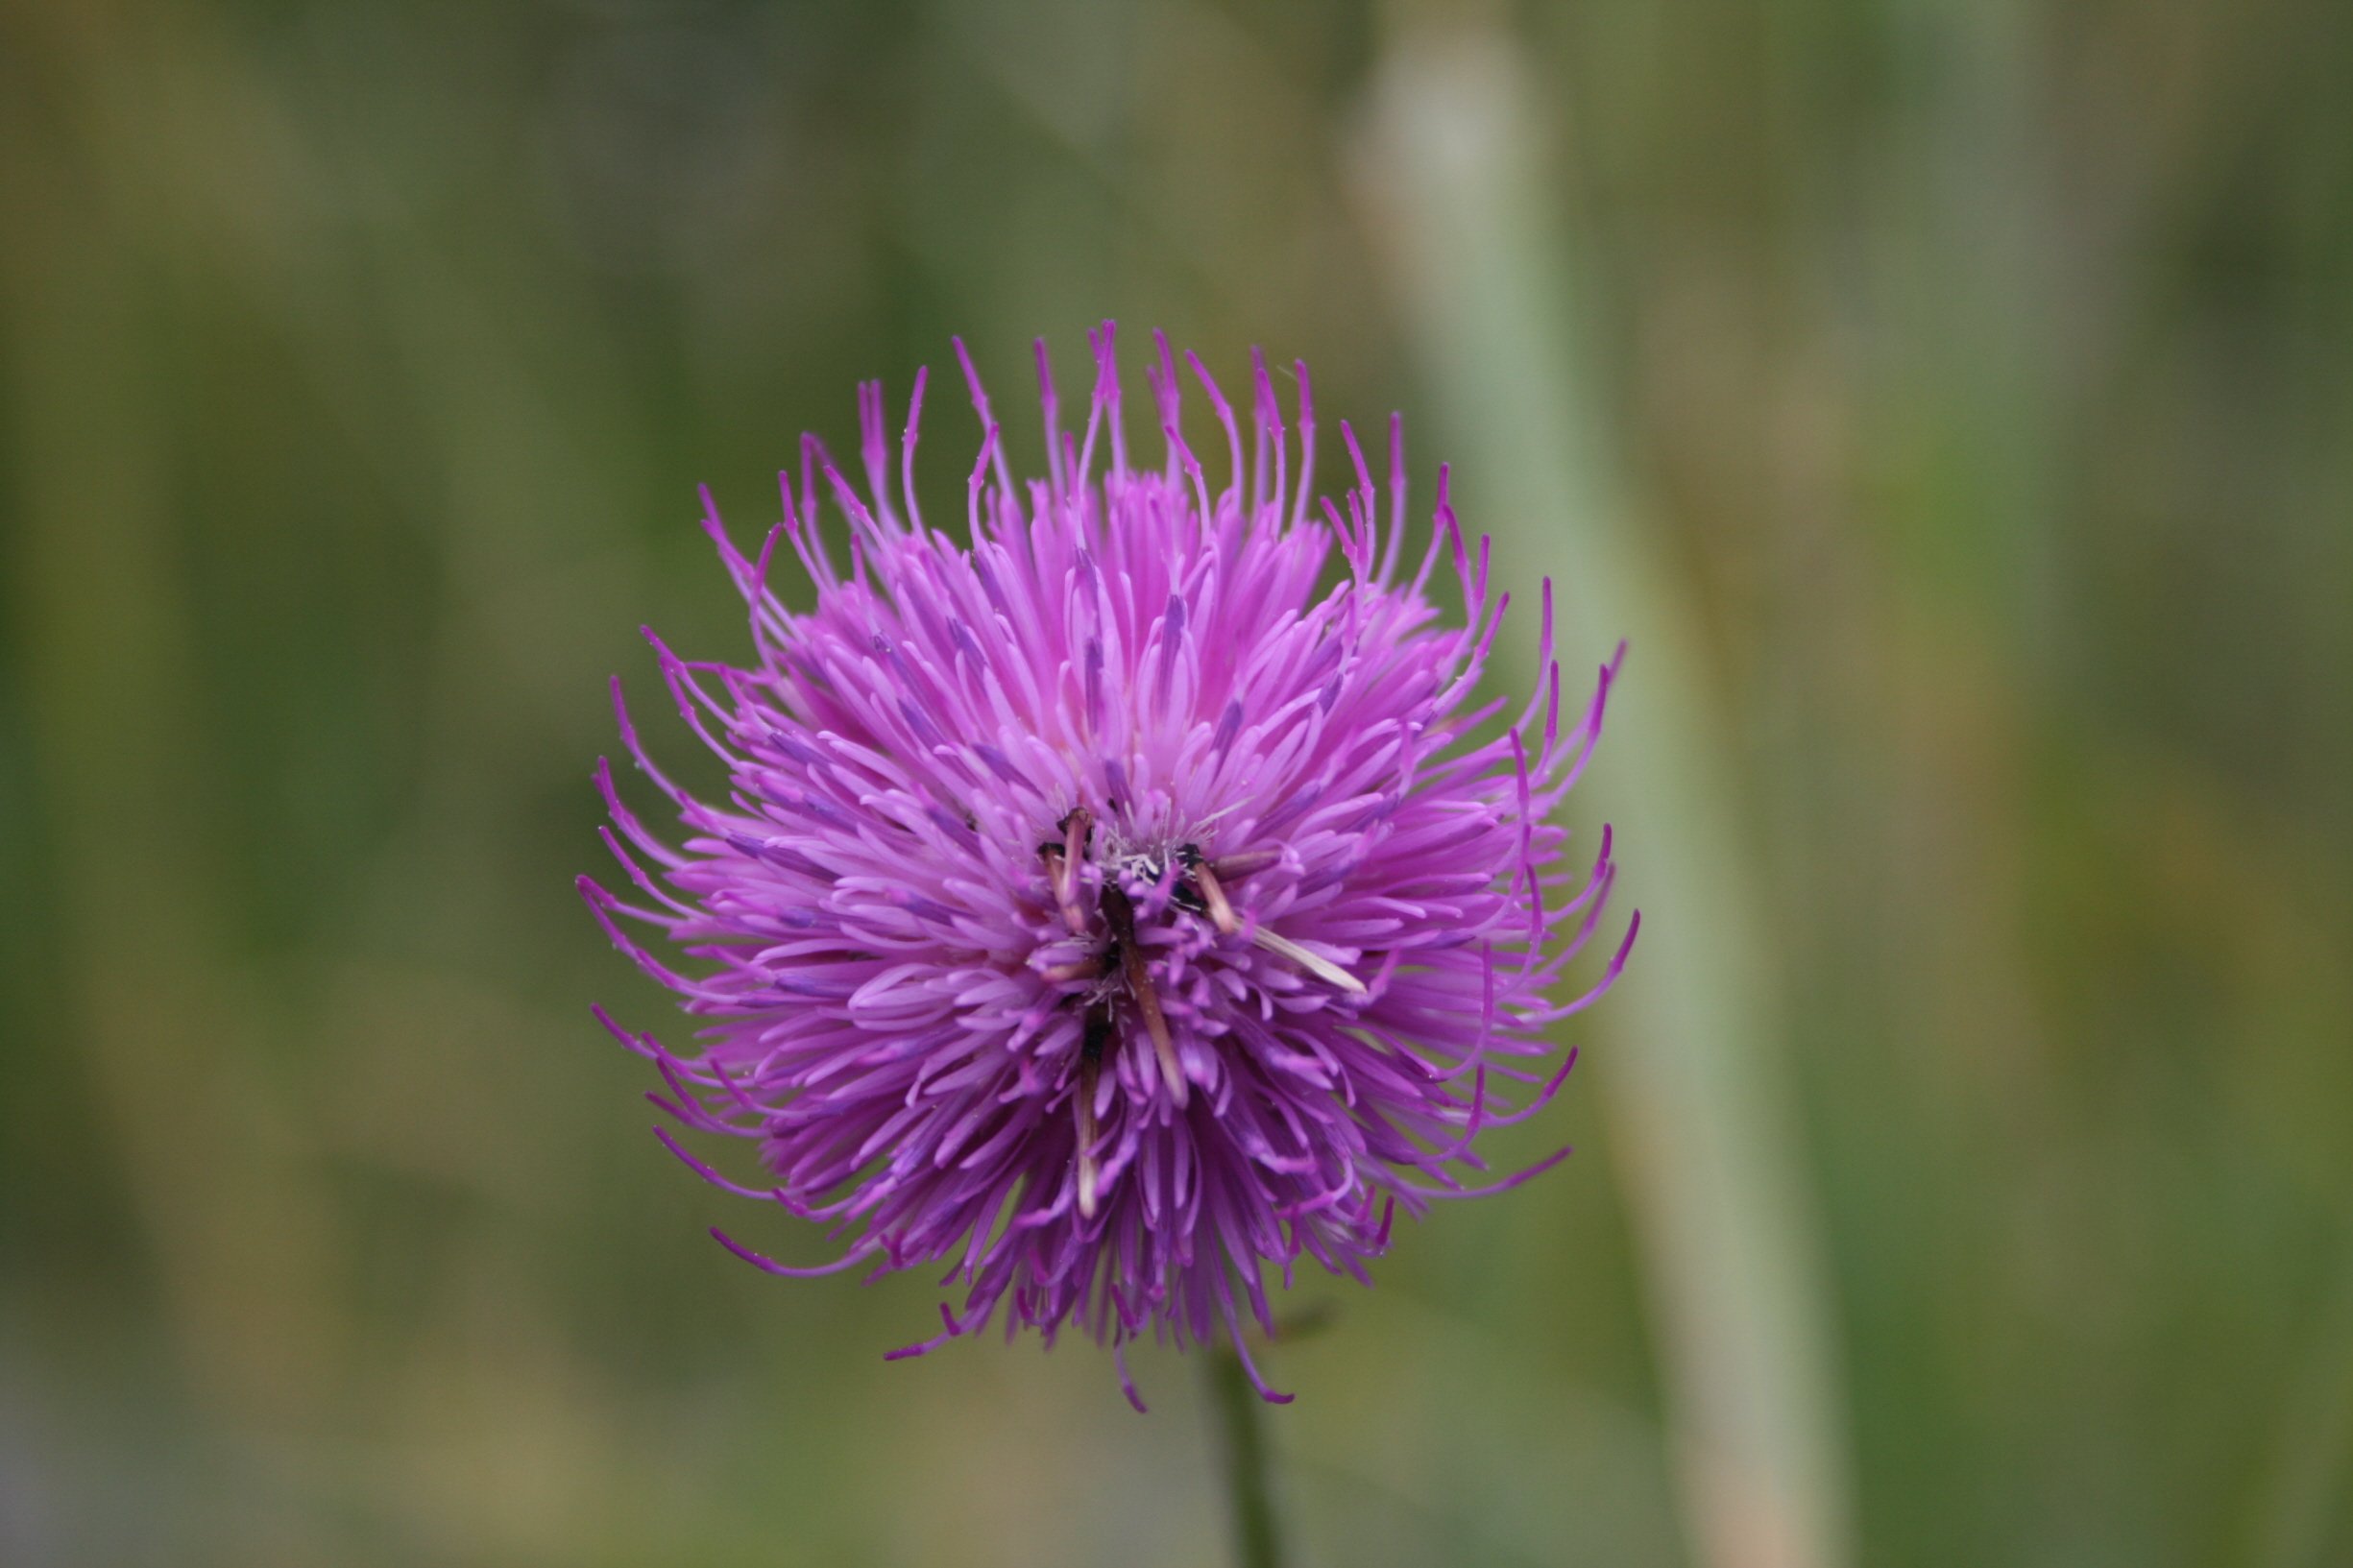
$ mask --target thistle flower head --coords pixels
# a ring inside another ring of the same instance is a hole
[[[845,474],[813,437],[758,555],[740,552],[706,503],[708,530],[751,612],[751,663],[691,663],[654,641],[678,713],[730,770],[727,799],[697,799],[654,767],[623,711],[623,740],[685,826],[675,847],[647,830],[598,768],[628,895],[581,880],[606,932],[702,1025],[691,1057],[605,1022],[666,1080],[654,1102],[686,1130],[752,1140],[764,1176],[738,1183],[659,1128],[669,1148],[709,1181],[826,1227],[837,1255],[809,1267],[782,1265],[715,1230],[731,1251],[778,1275],[945,1266],[944,1330],[895,1358],[1003,1321],[1052,1339],[1070,1323],[1117,1349],[1140,1334],[1245,1346],[1249,1320],[1273,1332],[1268,1279],[1289,1286],[1300,1258],[1363,1281],[1398,1211],[1513,1187],[1561,1159],[1492,1180],[1479,1139],[1543,1107],[1567,1079],[1545,1033],[1605,990],[1624,964],[1635,924],[1592,989],[1560,1001],[1555,980],[1597,929],[1614,878],[1607,829],[1587,871],[1568,875],[1553,813],[1596,744],[1615,660],[1565,725],[1549,581],[1541,591],[1538,690],[1522,705],[1476,696],[1510,595],[1491,593],[1488,540],[1466,541],[1441,473],[1427,537],[1409,543],[1400,426],[1392,420],[1386,497],[1346,424],[1340,498],[1315,491],[1316,423],[1305,367],[1288,418],[1258,356],[1247,423],[1189,353],[1215,422],[1206,465],[1181,431],[1182,376],[1163,339],[1147,373],[1159,461],[1130,455],[1110,324],[1104,325],[1083,426],[1068,430],[1040,343],[1047,471],[1017,483],[982,386],[957,345],[983,433],[958,533],[926,522],[911,479],[925,378],[918,374],[894,466],[880,383],[861,388],[861,474]],[[781,552],[814,580],[815,609],[789,611],[767,587]],[[1459,582],[1467,621],[1445,624],[1427,592],[1436,572]]]

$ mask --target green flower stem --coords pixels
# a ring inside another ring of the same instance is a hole
[[[1262,1419],[1262,1402],[1250,1385],[1238,1357],[1230,1352],[1213,1352],[1203,1356],[1211,1417],[1216,1428],[1232,1524],[1236,1568],[1279,1568],[1282,1558],[1280,1534],[1270,1484],[1270,1459]]]

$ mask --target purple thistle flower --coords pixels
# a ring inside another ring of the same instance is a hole
[[[1218,494],[1179,430],[1180,376],[1163,337],[1147,374],[1167,454],[1153,470],[1130,461],[1109,323],[1090,338],[1097,376],[1082,435],[1065,431],[1041,341],[1047,475],[1017,485],[971,359],[956,345],[985,434],[968,484],[965,542],[924,523],[911,479],[925,375],[918,374],[894,475],[880,382],[861,387],[862,493],[813,437],[757,559],[732,545],[705,494],[708,530],[751,611],[752,665],[686,662],[653,639],[679,713],[732,772],[726,802],[691,797],[650,763],[622,710],[628,752],[675,805],[690,836],[674,849],[642,827],[600,762],[609,844],[643,901],[580,884],[611,939],[705,1023],[694,1059],[600,1020],[657,1068],[669,1092],[648,1097],[684,1128],[753,1139],[771,1182],[738,1185],[658,1128],[664,1144],[709,1182],[824,1224],[844,1251],[817,1267],[786,1266],[714,1230],[730,1251],[777,1275],[947,1266],[942,1333],[890,1356],[919,1355],[1004,1315],[1007,1334],[1075,1324],[1123,1354],[1148,1329],[1179,1344],[1227,1339],[1270,1401],[1242,1339],[1246,1314],[1272,1334],[1267,1267],[1288,1288],[1300,1256],[1365,1282],[1398,1209],[1510,1189],[1563,1158],[1478,1185],[1480,1133],[1534,1115],[1564,1087],[1576,1051],[1552,1068],[1544,1030],[1605,992],[1627,960],[1637,914],[1597,985],[1565,1003],[1548,994],[1597,928],[1614,878],[1608,830],[1584,877],[1561,872],[1565,832],[1549,820],[1597,742],[1615,657],[1578,721],[1563,729],[1549,580],[1542,590],[1539,691],[1507,726],[1503,700],[1470,703],[1510,595],[1491,597],[1488,540],[1467,546],[1440,470],[1434,524],[1406,578],[1402,428],[1393,418],[1387,508],[1345,422],[1354,487],[1311,502],[1316,426],[1304,365],[1292,433],[1257,354],[1249,460],[1234,410],[1190,353],[1227,448]],[[764,586],[781,543],[816,583],[816,609],[796,615]],[[1443,626],[1424,590],[1443,562],[1460,580],[1469,623]],[[676,971],[629,934],[621,918],[659,929],[695,967]],[[817,526],[821,492],[847,517],[846,567]]]

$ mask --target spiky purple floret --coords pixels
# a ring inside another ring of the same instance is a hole
[[[1288,1287],[1300,1255],[1367,1283],[1398,1208],[1508,1189],[1560,1160],[1478,1186],[1480,1133],[1532,1116],[1561,1090],[1576,1053],[1548,1070],[1547,1026],[1598,998],[1623,968],[1638,914],[1595,986],[1565,1004],[1548,994],[1597,928],[1614,877],[1608,832],[1584,877],[1560,872],[1565,833],[1549,819],[1596,744],[1615,657],[1578,721],[1563,731],[1549,580],[1543,587],[1538,693],[1508,726],[1501,700],[1468,706],[1510,596],[1490,597],[1489,541],[1468,547],[1440,474],[1434,524],[1411,580],[1399,582],[1405,488],[1400,426],[1393,419],[1387,519],[1354,434],[1342,425],[1355,485],[1311,506],[1315,424],[1305,366],[1291,433],[1258,355],[1249,459],[1231,405],[1189,353],[1227,446],[1227,483],[1215,496],[1179,429],[1180,379],[1164,339],[1147,374],[1167,453],[1154,471],[1130,464],[1109,323],[1090,338],[1097,376],[1082,438],[1065,433],[1041,341],[1048,474],[1017,486],[977,374],[956,345],[985,435],[967,488],[967,543],[922,522],[911,476],[925,375],[916,376],[894,488],[880,383],[860,388],[863,493],[807,437],[798,496],[782,474],[783,517],[754,560],[735,548],[705,495],[708,529],[751,610],[752,665],[687,662],[654,641],[680,715],[732,770],[726,802],[694,799],[652,766],[622,710],[628,752],[674,804],[691,836],[673,849],[642,827],[600,764],[611,847],[643,902],[580,883],[611,938],[706,1024],[693,1059],[605,1022],[666,1080],[653,1101],[687,1129],[755,1139],[771,1183],[734,1183],[660,1128],[665,1145],[710,1182],[824,1224],[847,1250],[817,1268],[788,1268],[714,1231],[730,1251],[779,1275],[949,1265],[943,1331],[897,1358],[1005,1319],[1052,1340],[1067,1321],[1118,1348],[1148,1328],[1177,1342],[1243,1339],[1245,1312],[1272,1333],[1266,1267]],[[780,542],[816,583],[814,612],[790,612],[765,587]],[[1443,557],[1460,580],[1469,623],[1444,627],[1423,590]],[[693,967],[676,971],[626,932],[621,918],[659,929]],[[817,527],[821,492],[847,517],[846,570]],[[1532,1086],[1516,1107],[1498,1084]]]

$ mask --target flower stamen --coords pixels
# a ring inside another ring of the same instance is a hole
[[[1217,876],[1197,846],[1189,843],[1179,847],[1178,856],[1189,871],[1189,887],[1220,932],[1231,936],[1240,929],[1240,924]]]
[[[1349,972],[1291,940],[1264,928],[1255,928],[1251,933],[1251,940],[1261,948],[1290,959],[1324,980],[1351,994],[1368,995],[1368,988]]]
[[[1085,934],[1085,919],[1078,902],[1079,867],[1085,853],[1092,822],[1092,814],[1084,806],[1076,808],[1064,817],[1059,825],[1065,834],[1062,849],[1048,861],[1049,874],[1064,920],[1074,934]]]
[[[1097,1137],[1095,1105],[1102,1057],[1113,1025],[1108,1008],[1100,1005],[1088,1012],[1081,1044],[1078,1090],[1075,1100],[1078,1173],[1077,1203],[1082,1218],[1091,1220],[1098,1212],[1100,1172],[1093,1146]]]
[[[1133,905],[1126,892],[1114,882],[1106,882],[1101,896],[1102,910],[1111,929],[1127,986],[1135,1002],[1152,1045],[1164,1081],[1177,1109],[1185,1108],[1189,1098],[1188,1086],[1143,953],[1135,935]]]

